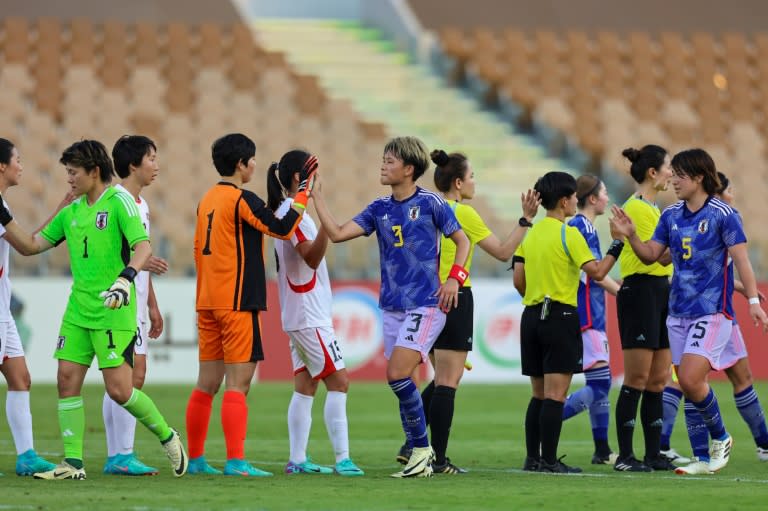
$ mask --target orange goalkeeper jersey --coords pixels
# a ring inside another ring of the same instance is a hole
[[[264,255],[265,243],[264,234],[281,239],[289,239],[300,222],[301,214],[292,208],[282,219],[275,218],[274,214],[258,196],[231,183],[220,182],[208,191],[198,205],[194,244],[194,256],[197,275],[196,310],[266,310],[266,291]]]

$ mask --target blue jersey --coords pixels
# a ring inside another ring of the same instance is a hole
[[[589,329],[605,331],[605,290],[594,282],[586,273],[582,272],[577,295],[578,312],[582,331]],[[577,214],[569,221],[569,225],[576,227],[585,239],[596,260],[602,259],[598,235],[593,225],[588,218],[581,214]]]
[[[381,271],[380,309],[390,311],[403,311],[425,306],[437,306],[437,293],[440,287],[439,268],[441,235],[448,236],[461,228],[448,204],[437,194],[418,187],[415,194],[400,202],[391,196],[378,198],[353,219],[364,230],[366,237],[376,231],[379,247]]]
[[[669,310],[671,316],[692,318],[722,312],[728,317],[733,318],[732,294],[734,282],[733,265],[728,252],[729,247],[746,242],[740,215],[731,207],[717,198],[709,197],[701,209],[694,213],[690,212],[683,201],[666,208],[662,214],[652,239],[670,248],[674,270],[670,295]]]

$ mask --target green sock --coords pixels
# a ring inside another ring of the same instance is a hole
[[[58,400],[58,412],[60,428],[64,446],[64,454],[65,458],[75,461],[79,459],[82,467],[83,451],[83,444],[85,425],[85,416],[83,404],[83,400],[81,396],[74,396],[76,397],[62,398]]]
[[[127,402],[122,405],[125,409],[152,432],[159,440],[164,441],[168,439],[172,435],[172,431],[152,400],[144,393],[141,390],[134,388],[131,396]]]

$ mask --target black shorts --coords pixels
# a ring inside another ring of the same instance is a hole
[[[543,304],[525,307],[521,320],[521,362],[523,375],[538,377],[551,373],[561,373],[570,374],[582,372],[583,346],[578,313],[575,307],[557,302],[551,302],[549,317],[544,320],[540,319],[541,311]]]
[[[616,301],[617,305],[618,323],[621,341],[622,349],[630,349],[641,348],[655,350],[666,349],[670,347],[666,323],[668,308],[670,285],[667,277],[638,274],[633,274],[625,278],[618,292]]]
[[[434,344],[431,350],[440,349],[462,351],[472,351],[473,322],[474,303],[472,292],[470,287],[463,287],[459,289],[458,302],[458,307],[450,310],[447,315],[445,325]]]

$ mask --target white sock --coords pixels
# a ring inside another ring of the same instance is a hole
[[[6,413],[7,419],[15,444],[17,454],[21,454],[33,448],[32,418],[30,408],[30,396],[29,391],[12,391],[8,390],[6,400]]]
[[[112,409],[112,419],[114,427],[114,435],[116,454],[131,454],[134,449],[134,442],[137,419],[115,401],[110,400]]]
[[[324,412],[324,418],[329,437],[333,447],[337,463],[344,459],[349,458],[348,424],[346,409],[347,394],[343,392],[333,391],[328,391],[325,403]]]
[[[288,422],[290,449],[290,461],[294,463],[301,463],[307,460],[306,452],[312,421],[312,406],[314,397],[294,392],[288,408]]]
[[[112,414],[112,408],[111,404],[113,401],[105,391],[102,408],[107,448],[108,457],[114,457],[117,453],[115,435],[114,431],[115,431]]]

